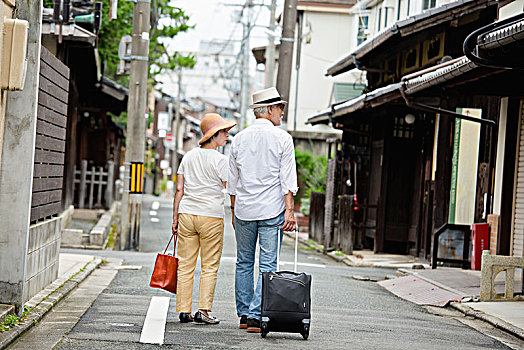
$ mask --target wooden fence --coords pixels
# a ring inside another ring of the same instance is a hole
[[[310,207],[309,230],[309,237],[315,241],[321,243],[323,242],[324,221],[325,205],[325,194],[321,193],[311,192],[310,197]]]
[[[115,164],[111,161],[108,162],[105,167],[98,167],[92,166],[90,171],[88,168],[88,160],[82,160],[81,170],[74,170],[74,179],[73,183],[76,189],[78,194],[76,203],[78,208],[83,209],[105,208],[109,209],[112,204],[114,196],[114,184]]]
[[[62,190],[66,137],[67,114],[69,83],[69,68],[60,61],[42,46],[41,51],[37,119],[34,166],[31,212],[30,218],[31,222],[50,217],[62,211]]]
[[[338,201],[338,218],[336,227],[334,231],[334,240],[333,245],[336,249],[348,254],[352,254],[353,252],[354,239],[353,210],[353,195],[341,195]]]
[[[338,208],[337,215],[335,219],[332,232],[326,230],[324,223],[325,217],[325,194],[312,192],[310,198],[309,237],[318,243],[323,244],[329,241],[329,247],[343,252],[347,254],[352,254],[355,241],[356,226],[353,219],[353,195],[343,195],[336,199],[337,203],[336,207]]]

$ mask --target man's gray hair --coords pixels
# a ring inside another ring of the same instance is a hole
[[[263,107],[258,107],[253,109],[253,112],[255,116],[257,116],[266,115],[268,112],[268,107],[266,106],[261,106]]]

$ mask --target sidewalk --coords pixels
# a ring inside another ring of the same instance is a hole
[[[435,299],[435,297],[448,295],[449,297],[441,306],[448,305],[466,315],[483,320],[524,340],[524,301],[507,301],[479,302],[480,288],[480,271],[464,270],[457,268],[447,268],[441,267],[436,269],[422,270],[400,269],[399,273],[407,276],[391,280],[380,282],[381,285],[395,294],[407,300],[419,299],[419,305],[434,305],[430,301]],[[495,291],[501,295],[504,291],[504,274],[498,274],[495,284]],[[522,281],[515,279],[515,291],[520,292]],[[401,288],[407,288],[411,295],[403,295]],[[426,287],[419,287],[426,283]]]
[[[425,268],[429,270],[430,266],[427,262],[409,255],[385,254],[376,254],[372,251],[368,250],[355,250],[352,255],[342,254],[344,253],[335,251],[327,253],[327,255],[338,261],[342,262],[349,266],[360,267],[391,268],[389,269],[412,268]],[[319,252],[323,252],[323,247],[315,242],[308,239],[308,233],[299,232],[298,235],[299,240],[302,244]],[[295,237],[295,232],[285,232],[286,235],[294,239]]]
[[[19,336],[41,320],[44,315],[49,311],[71,291],[75,288],[97,268],[102,263],[101,259],[93,256],[77,254],[73,254],[59,253],[59,267],[58,278],[46,288],[29,300],[25,305],[30,311],[21,320],[17,325],[13,326],[8,330],[0,334],[0,349],[4,349]]]
[[[468,316],[483,320],[519,338],[524,340],[524,301],[478,302],[480,293],[480,271],[464,270],[457,268],[440,267],[433,270],[428,263],[412,256],[389,254],[376,254],[368,250],[355,250],[351,256],[337,252],[327,253],[330,257],[349,266],[360,267],[388,268],[397,269],[397,275],[401,277],[378,282],[379,284],[401,298],[420,305],[449,306]],[[321,252],[323,247],[308,239],[308,234],[299,233],[299,241],[303,244]],[[498,274],[495,284],[496,293],[504,293],[504,274]],[[520,278],[515,278],[516,292],[520,292],[521,283]],[[294,232],[285,232],[289,236],[294,238]]]

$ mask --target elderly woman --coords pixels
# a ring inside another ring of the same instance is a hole
[[[182,160],[178,170],[176,191],[174,200],[173,219],[172,231],[178,235],[178,256],[179,260],[177,288],[176,309],[179,314],[180,322],[184,323],[193,321],[201,323],[218,324],[220,320],[209,315],[212,309],[212,305],[223,244],[225,187],[228,175],[228,158],[217,151],[218,146],[225,146],[228,140],[228,131],[237,124],[224,120],[219,114],[210,113],[205,115],[201,122],[202,138],[199,142],[200,146],[188,152]],[[193,317],[191,313],[194,273],[199,250],[201,257],[201,270],[198,310]]]

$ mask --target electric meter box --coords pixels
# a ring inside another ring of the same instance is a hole
[[[25,77],[27,66],[27,44],[29,23],[24,20],[6,18],[4,24],[2,39],[0,75],[0,89],[15,90],[22,90],[24,86]]]

